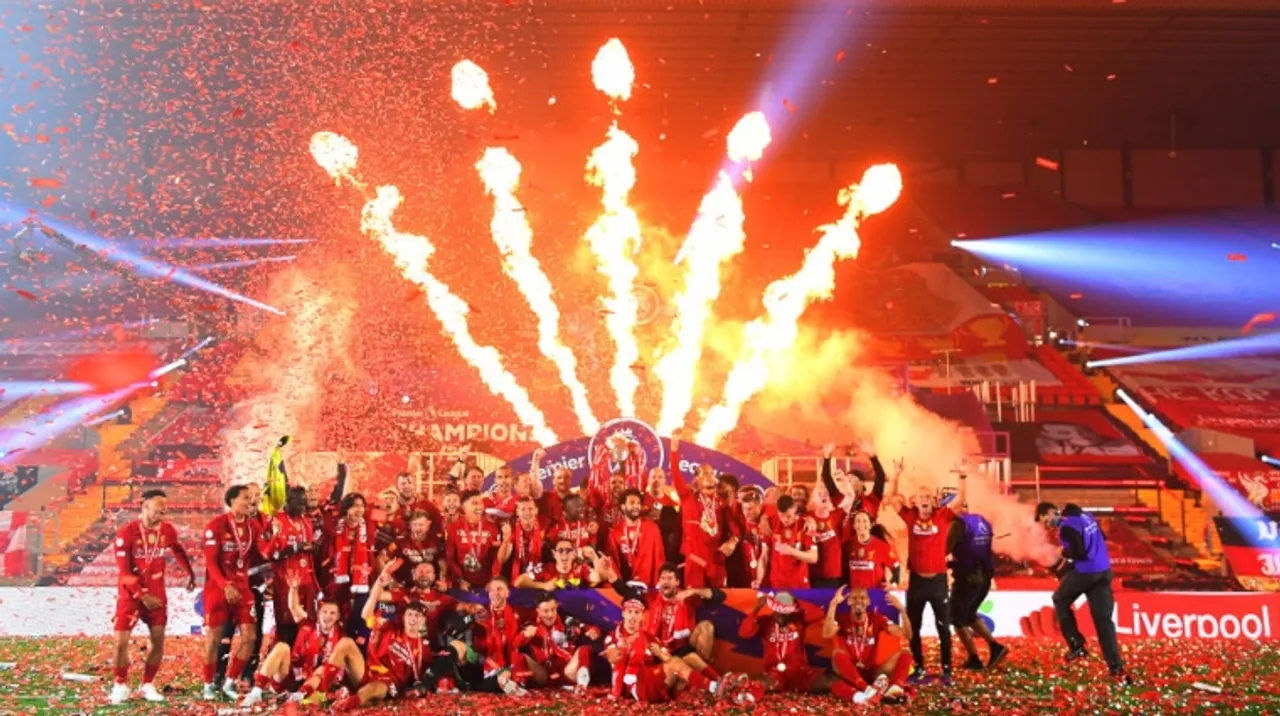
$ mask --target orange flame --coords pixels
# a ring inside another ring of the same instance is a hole
[[[356,146],[343,136],[332,132],[322,131],[313,135],[310,141],[310,151],[317,163],[339,184],[345,178],[354,182],[352,173],[356,166],[358,158],[358,150]]]
[[[835,283],[834,262],[839,259],[856,257],[861,245],[856,229],[863,218],[884,211],[896,201],[902,191],[902,177],[896,165],[884,164],[868,168],[860,183],[841,190],[838,203],[847,209],[838,222],[818,228],[822,235],[818,242],[808,253],[799,271],[769,284],[764,295],[765,314],[746,325],[744,344],[726,382],[721,402],[709,410],[695,438],[697,444],[712,448],[723,435],[736,426],[743,405],[768,383],[771,358],[792,346],[798,334],[797,321],[812,300],[829,298]]]
[[[478,370],[483,381],[493,393],[507,400],[512,406],[519,420],[531,430],[535,440],[544,445],[558,443],[558,437],[548,426],[544,415],[532,402],[527,392],[504,366],[499,352],[491,346],[479,346],[470,334],[467,316],[470,308],[442,282],[429,272],[428,263],[435,250],[428,237],[397,231],[391,217],[402,200],[399,190],[393,186],[380,186],[362,209],[361,230],[378,241],[391,256],[404,276],[425,290],[427,302],[464,359]],[[322,150],[316,157],[317,163],[337,181],[347,178],[357,186],[362,186],[354,176],[355,163],[330,161],[332,155]],[[314,155],[317,147],[346,146],[355,147],[347,139],[333,133],[321,133],[329,136],[318,139],[313,136],[311,144]]]
[[[685,264],[684,290],[672,300],[676,310],[675,329],[676,345],[655,364],[654,371],[664,387],[657,429],[660,434],[668,434],[681,426],[692,405],[696,368],[702,354],[702,340],[706,322],[711,317],[711,303],[721,294],[720,267],[743,249],[745,238],[743,204],[729,174],[721,170],[712,190],[703,197],[697,217],[677,256],[676,262]],[[770,129],[762,113],[754,112],[742,117],[727,138],[728,156],[735,161],[758,161],[771,138]]]
[[[469,60],[462,60],[452,67],[452,86],[451,95],[454,100],[465,109],[472,110],[477,109],[483,106],[488,106],[490,113],[495,112],[496,104],[487,73],[475,63]]]
[[[560,313],[552,295],[552,285],[536,258],[530,253],[533,233],[523,207],[515,195],[520,180],[521,164],[504,148],[488,148],[476,166],[488,193],[494,197],[494,212],[491,224],[491,233],[502,254],[504,271],[517,285],[538,318],[538,346],[542,353],[556,365],[561,379],[570,392],[574,411],[585,435],[594,435],[601,425],[592,412],[585,387],[576,374],[576,360],[571,350],[559,340]]]

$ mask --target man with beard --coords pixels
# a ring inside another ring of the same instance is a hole
[[[710,620],[697,620],[697,609],[704,604],[713,605],[723,603],[726,597],[723,591],[713,588],[682,588],[678,574],[678,566],[667,562],[659,570],[657,589],[641,592],[620,580],[607,564],[604,575],[623,599],[635,599],[646,606],[648,617],[646,631],[658,644],[679,658],[696,657],[700,660],[690,664],[700,669],[710,661],[715,639],[714,628]]]
[[[541,564],[533,573],[521,573],[514,584],[515,588],[549,591],[560,589],[578,589],[595,587],[600,581],[600,567],[594,567],[575,560],[576,551],[569,539],[561,538],[555,542],[553,551],[554,562]]]
[[[242,708],[252,708],[265,698],[297,690],[314,671],[330,659],[339,641],[344,638],[339,626],[340,612],[336,603],[329,601],[322,602],[313,622],[300,598],[300,587],[296,577],[291,577],[286,601],[291,612],[291,618],[295,631],[295,637],[291,642],[279,641],[272,647],[254,678],[254,686],[241,703]]]
[[[605,641],[605,656],[613,668],[611,699],[631,698],[642,704],[666,703],[674,700],[680,690],[687,686],[690,690],[704,691],[721,698],[729,697],[741,683],[743,677],[727,674],[722,680],[710,667],[696,668],[672,653],[642,627],[647,617],[644,601],[628,597],[622,606],[623,620]]]
[[[534,573],[545,560],[544,556],[546,539],[543,528],[538,519],[538,509],[535,500],[529,496],[521,499],[517,504],[516,510],[517,518],[509,531],[504,529],[504,541],[498,552],[498,564],[506,564],[510,561],[508,573],[513,583],[519,579],[521,575]]]
[[[564,502],[564,520],[552,527],[548,534],[548,540],[567,539],[573,544],[576,551],[576,558],[580,560],[593,560],[595,555],[594,545],[599,531],[598,523],[586,517],[584,502],[580,495],[572,494]]]
[[[456,487],[451,485],[445,488],[442,499],[441,519],[442,521],[441,528],[446,539],[458,521],[463,519],[461,494]]]
[[[823,449],[823,462],[821,474],[822,483],[828,492],[832,503],[842,508],[849,516],[860,510],[870,515],[874,524],[885,493],[886,474],[877,456],[871,452],[868,444],[864,442],[860,451],[868,457],[874,473],[874,482],[870,492],[866,490],[865,482],[858,473],[847,473],[838,466],[833,466],[832,456],[835,449],[834,443],[827,443]],[[851,505],[845,506],[845,500],[851,500]]]
[[[741,550],[746,567],[750,587],[757,590],[764,584],[767,573],[769,557],[769,549],[768,540],[764,537],[762,513],[763,509],[761,494],[756,488],[747,488],[742,491],[739,502],[742,513],[742,543]]]
[[[518,697],[526,695],[518,680],[527,676],[524,663],[519,664],[520,674],[514,672],[514,644],[519,632],[518,618],[508,601],[510,592],[507,582],[499,577],[490,581],[487,586],[489,601],[487,608],[481,611],[471,626],[471,645],[459,651],[457,667],[457,684],[462,690],[487,693],[505,693],[510,696]]]
[[[165,587],[165,553],[171,550],[179,564],[188,574],[187,589],[192,591],[196,584],[194,571],[172,523],[165,521],[167,497],[162,490],[150,490],[143,495],[140,519],[128,523],[119,531],[116,541],[116,559],[119,570],[118,589],[114,625],[116,638],[115,661],[115,680],[109,699],[111,705],[120,705],[130,697],[127,684],[129,639],[133,629],[140,620],[147,624],[150,641],[140,693],[148,702],[164,702],[164,698],[152,684],[162,662],[165,630],[167,622],[167,597]]]
[[[798,508],[788,494],[778,499],[777,505],[779,524],[771,539],[768,579],[769,586],[774,589],[809,589],[809,567],[818,562],[818,549],[813,544],[809,533],[799,521]]]
[[[457,586],[465,591],[489,582],[498,569],[497,560],[498,550],[502,543],[502,533],[498,525],[483,514],[483,500],[479,495],[472,495],[463,504],[464,519],[456,525],[449,535],[446,547],[447,561],[450,573],[457,581]]]
[[[588,508],[599,526],[596,542],[593,546],[601,553],[607,551],[609,536],[615,527],[621,520],[621,509],[620,505],[623,492],[626,488],[626,476],[622,471],[617,471],[610,476],[608,486],[608,494],[594,490],[588,492]]]
[[[679,563],[681,559],[680,549],[682,542],[682,529],[679,508],[679,495],[668,486],[665,470],[659,466],[650,470],[647,488],[644,497],[644,509],[647,516],[659,525],[664,549],[664,561]]]
[[[671,459],[676,490],[679,494],[683,521],[683,553],[685,557],[685,582],[693,587],[722,588],[726,582],[725,558],[737,548],[738,538],[730,534],[726,511],[718,496],[718,482],[713,468],[708,463],[701,464],[695,477],[696,493],[677,472],[680,461],[678,452],[681,439],[680,432],[675,430],[671,439]]]
[[[845,589],[841,586],[829,605],[823,628],[823,639],[834,640],[832,667],[837,678],[831,688],[832,695],[859,705],[872,705],[882,699],[900,699],[905,697],[904,686],[912,665],[911,657],[902,647],[902,642],[910,640],[910,624],[901,627],[890,622],[884,615],[870,610],[870,597],[867,589],[855,588],[848,593],[849,614],[837,615],[837,610],[845,598]],[[891,593],[885,596],[901,615],[903,607]]]
[[[556,468],[552,474],[552,490],[544,492],[537,500],[540,513],[547,524],[554,525],[564,519],[564,503],[574,492],[572,488],[572,472],[567,468],[562,466]],[[537,481],[538,472],[532,472],[533,478]]]
[[[637,490],[632,489],[622,493],[622,519],[610,532],[608,553],[625,581],[639,582],[651,587],[658,583],[658,570],[665,560],[661,537],[657,523],[641,517],[643,510],[643,495]]]
[[[739,630],[739,638],[750,639],[760,636],[764,647],[763,654],[764,669],[761,678],[767,693],[787,692],[794,693],[825,693],[830,690],[831,681],[825,672],[815,669],[809,664],[805,646],[805,632],[808,626],[817,623],[821,617],[811,613],[788,592],[779,592],[773,597],[759,595],[754,611],[742,621]],[[762,615],[761,611],[768,605],[770,613]]]
[[[844,555],[842,535],[846,521],[846,515],[842,510],[832,505],[831,497],[826,488],[820,486],[814,489],[810,498],[810,507],[807,520],[810,527],[810,536],[818,551],[818,561],[810,569],[812,585],[817,588],[834,588],[840,584],[844,575]]]
[[[441,590],[433,564],[429,562],[420,563],[414,568],[411,582],[403,582],[396,586],[391,579],[403,569],[397,562],[392,562],[385,567],[382,574],[388,578],[376,580],[362,615],[363,620],[376,628],[380,622],[389,621],[401,625],[405,606],[415,602],[423,605],[426,619],[426,633],[433,644],[437,643],[442,619],[452,612],[472,613],[480,610],[476,605],[462,604]],[[382,652],[386,645],[377,640],[389,632],[375,628],[371,635],[368,653],[371,657]]]
[[[291,589],[307,619],[314,615],[320,592],[315,578],[316,566],[314,555],[315,538],[311,520],[304,514],[306,505],[306,490],[297,486],[288,488],[284,510],[276,513],[272,520],[268,549],[270,559],[274,566],[272,589],[277,638],[286,644],[292,644],[301,622],[295,618],[297,613],[292,604],[279,596],[289,594]]]
[[[591,644],[600,640],[600,630],[593,626],[583,626],[568,618],[562,619],[558,612],[558,602],[552,594],[546,593],[538,595],[534,620],[520,631],[512,644],[518,658],[523,657],[526,661],[529,674],[527,685],[545,687],[559,684],[572,685],[577,695],[582,695],[590,683]]]
[[[402,565],[399,572],[394,575],[396,581],[402,584],[406,584],[412,581],[413,570],[420,564],[429,563],[436,567],[435,573],[440,573],[439,565],[444,561],[445,549],[428,513],[419,511],[411,514],[408,520],[408,531],[405,537],[395,540],[380,553],[378,560],[380,567],[399,559]]]
[[[398,514],[404,517],[406,521],[411,520],[414,514],[420,512],[424,513],[428,516],[432,529],[432,535],[443,541],[444,531],[439,508],[424,494],[419,491],[416,481],[410,473],[402,472],[397,475],[395,496],[398,502]]]
[[[333,488],[327,498],[323,498],[321,481],[312,482],[306,486],[306,516],[311,522],[313,532],[313,546],[312,563],[318,565],[322,563],[327,549],[327,544],[335,534],[339,516],[340,503],[343,496],[347,475],[346,464],[340,463],[337,466],[337,477]],[[327,592],[330,586],[329,582],[330,572],[324,569],[319,569],[314,571],[317,583],[322,592]]]
[[[514,490],[515,477],[512,468],[506,464],[496,470],[494,474],[494,483],[492,489],[484,494],[483,501],[483,507],[486,514],[495,519],[505,520],[514,515],[518,497]]]

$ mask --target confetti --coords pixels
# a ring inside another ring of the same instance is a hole
[[[1042,157],[1037,157],[1035,161],[1037,166],[1053,171],[1058,171],[1059,167],[1059,162],[1057,161]]]

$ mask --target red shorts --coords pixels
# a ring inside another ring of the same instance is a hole
[[[231,619],[235,625],[256,625],[256,621],[254,596],[247,585],[236,584],[236,588],[240,593],[240,600],[234,604],[229,604],[226,600],[224,590],[220,588],[216,589],[205,588],[203,594],[204,624],[206,629],[219,629]]]
[[[643,669],[637,676],[636,682],[628,686],[631,694],[638,702],[647,704],[668,702],[672,700],[672,694],[666,683],[667,676],[662,665],[656,665]]]
[[[712,561],[705,568],[692,560],[686,559],[684,566],[684,581],[687,588],[692,589],[698,589],[711,587],[724,589],[727,576],[725,565],[721,562]]]
[[[819,672],[806,665],[789,665],[785,671],[772,670],[768,672],[775,679],[778,686],[778,690],[801,693],[808,693],[816,680]]]
[[[131,632],[140,620],[150,627],[164,627],[167,623],[167,603],[162,600],[161,605],[153,610],[148,608],[139,600],[127,595],[120,595],[117,600],[114,621],[114,631]]]

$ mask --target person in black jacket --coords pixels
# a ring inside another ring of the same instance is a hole
[[[871,452],[870,445],[864,442],[860,447],[860,454],[866,455],[873,470],[874,479],[870,492],[866,491],[866,476],[857,471],[845,473],[841,469],[841,475],[848,477],[848,484],[853,487],[854,494],[846,495],[837,484],[835,473],[838,467],[833,468],[832,457],[836,447],[832,442],[824,446],[821,479],[830,496],[831,502],[845,511],[846,519],[851,520],[860,511],[868,513],[872,520],[872,534],[892,544],[889,536],[882,526],[875,522],[884,496],[886,484],[886,473],[877,455]],[[844,554],[842,561],[844,565],[844,582],[848,582],[848,554]],[[846,499],[851,499],[853,503],[845,507]]]

